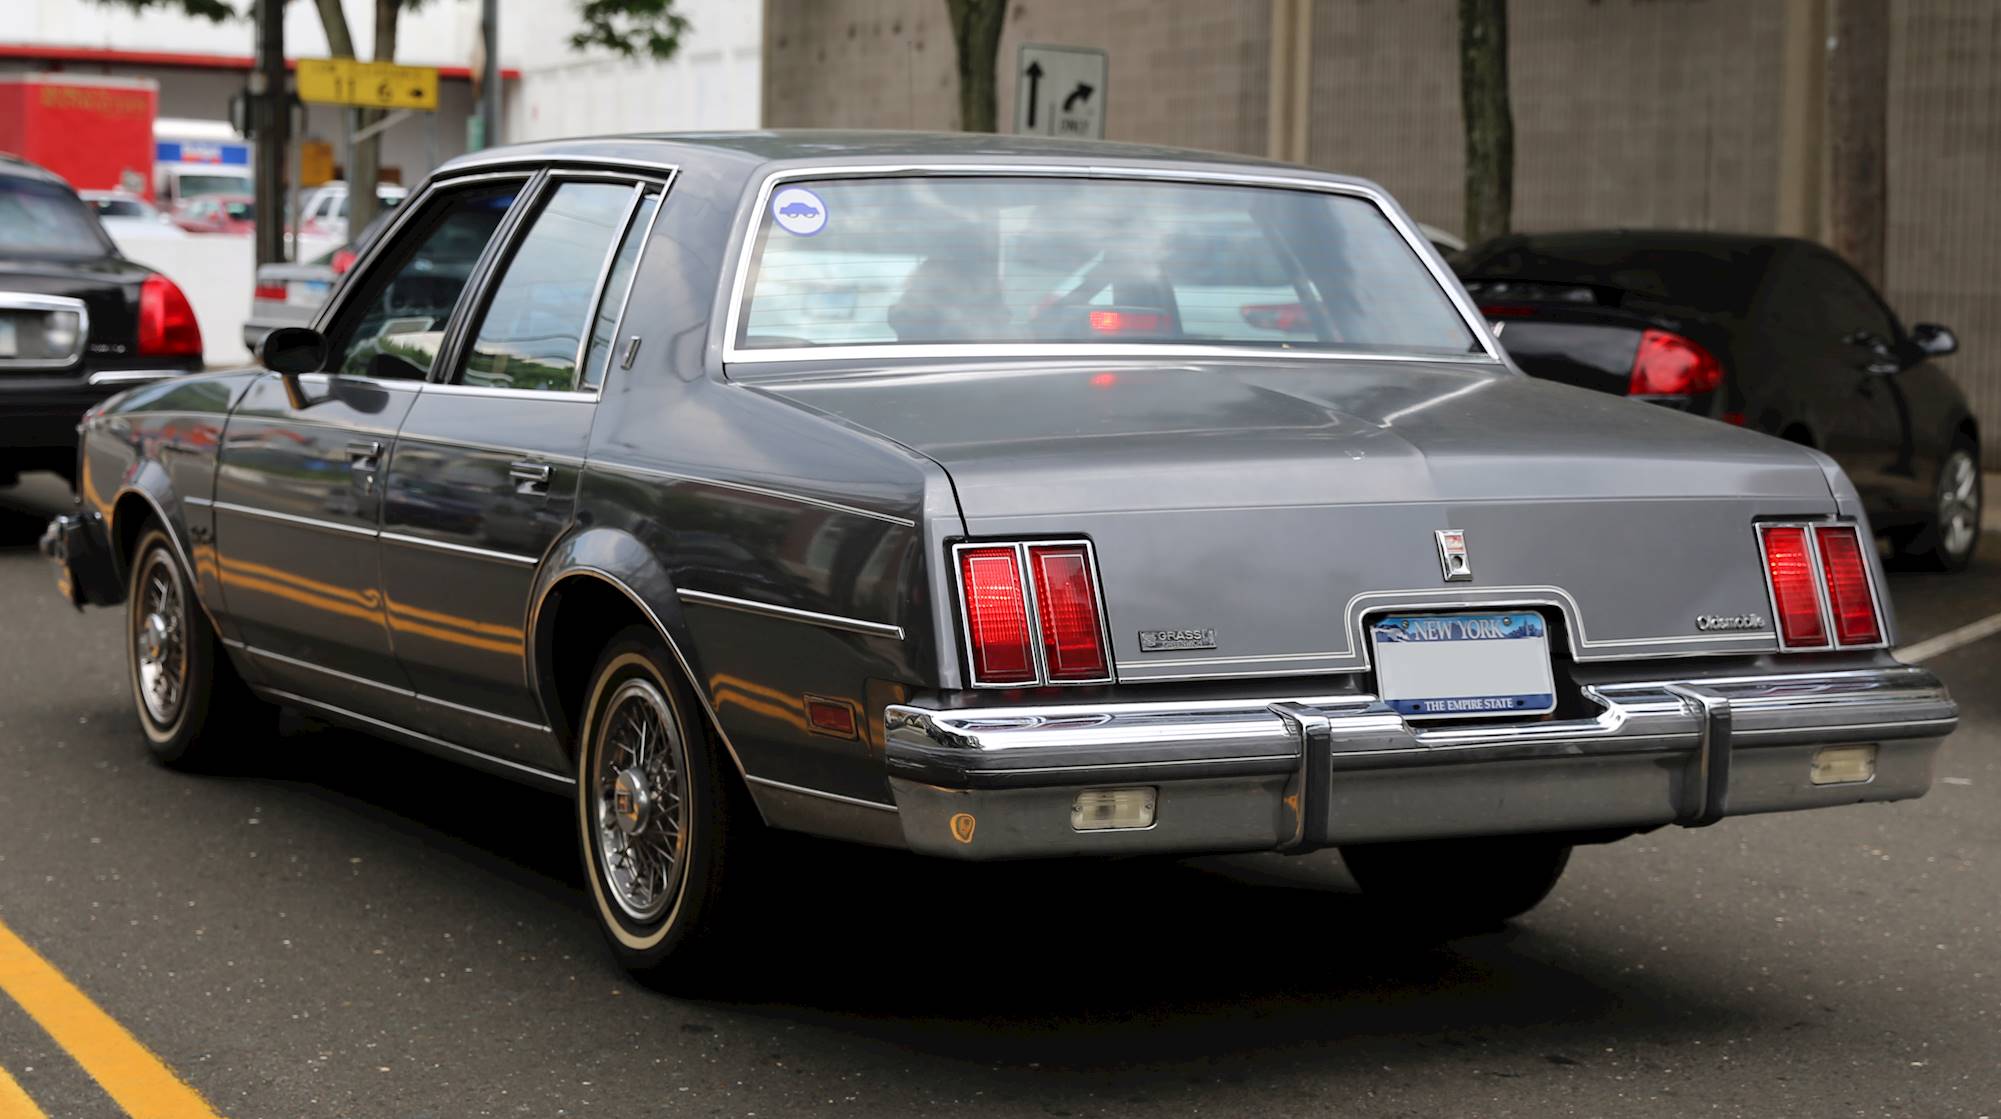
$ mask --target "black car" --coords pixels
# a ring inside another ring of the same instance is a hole
[[[201,368],[202,340],[193,310],[181,290],[166,277],[122,257],[88,207],[60,177],[16,157],[0,154],[0,485],[11,484],[21,471],[48,468],[74,480],[78,421],[90,406],[126,387]]]
[[[1685,232],[1621,230],[1505,236],[1474,247],[1455,259],[1456,269],[1516,363],[1530,375],[1652,401],[1782,437],[1823,451],[1840,463],[1861,493],[1872,524],[1911,565],[1956,570],[1969,562],[1979,535],[1981,488],[1979,431],[1961,389],[1931,360],[1953,353],[1958,343],[1949,329],[1924,322],[1907,329],[1868,282],[1836,254],[1812,242],[1792,238]]]

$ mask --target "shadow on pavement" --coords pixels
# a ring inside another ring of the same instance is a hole
[[[51,518],[70,509],[70,492],[63,479],[51,474],[25,475],[17,486],[0,487],[0,551],[34,548]]]

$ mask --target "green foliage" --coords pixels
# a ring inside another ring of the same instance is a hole
[[[676,0],[579,0],[578,8],[584,27],[570,37],[570,45],[575,49],[607,48],[628,58],[643,56],[658,61],[670,60],[678,51],[682,38],[690,26],[688,19],[675,11]]]
[[[232,5],[221,0],[94,0],[99,4],[123,8],[137,12],[160,8],[177,10],[190,16],[217,22],[235,18],[240,14]],[[247,6],[243,14],[248,15]]]

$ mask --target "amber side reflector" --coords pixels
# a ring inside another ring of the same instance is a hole
[[[1882,640],[1882,630],[1857,529],[1849,525],[1817,526],[1816,532],[1837,641],[1844,646],[1879,644]]]
[[[1037,680],[1023,579],[1014,546],[963,549],[959,554],[960,579],[975,683],[988,684],[1027,684]]]
[[[804,698],[809,726],[814,732],[835,737],[850,739],[856,738],[858,731],[856,714],[852,705],[843,701],[808,695]]]
[[[1828,645],[1828,636],[1821,615],[1819,589],[1806,527],[1794,525],[1772,525],[1761,527],[1767,578],[1784,643],[1789,649],[1819,648]]]
[[[1044,655],[1050,679],[1054,682],[1079,682],[1099,680],[1109,677],[1105,640],[1088,550],[1080,545],[1031,545],[1029,549]]]

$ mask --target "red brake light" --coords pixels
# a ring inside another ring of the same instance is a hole
[[[1795,649],[1826,647],[1828,639],[1820,608],[1820,593],[1806,528],[1798,525],[1768,525],[1761,528],[1767,578],[1779,624],[1784,648]]]
[[[200,356],[204,349],[197,320],[190,304],[180,289],[164,276],[156,273],[147,276],[141,285],[138,308],[137,350],[140,354],[156,356]]]
[[[1714,391],[1721,383],[1724,374],[1721,365],[1709,351],[1687,338],[1665,331],[1651,329],[1644,331],[1635,356],[1629,382],[1628,394],[1636,396],[1662,396],[1689,395]]]
[[[1842,646],[1873,645],[1882,642],[1882,633],[1864,556],[1856,527],[1844,526],[1818,526],[1815,530],[1833,618],[1836,639]]]
[[[1310,332],[1313,327],[1304,304],[1296,303],[1248,304],[1240,307],[1240,315],[1245,323],[1255,328],[1290,333]]]
[[[959,553],[959,572],[975,684],[1030,684],[1037,679],[1025,593],[1016,548],[1011,546],[963,548]]]
[[[1111,334],[1124,333],[1158,333],[1165,329],[1166,316],[1157,312],[1142,312],[1111,310],[1094,310],[1089,313],[1089,325],[1094,332]]]
[[[1106,649],[1089,551],[1082,545],[1030,545],[1030,567],[1033,573],[1042,646],[1050,681],[1072,683],[1109,679]]]
[[[257,284],[253,290],[253,299],[260,301],[285,301],[287,297],[287,288],[284,283],[276,284]]]
[[[1533,305],[1523,304],[1488,304],[1478,306],[1479,313],[1487,319],[1504,318],[1522,318],[1537,316],[1538,310]]]
[[[352,250],[343,248],[334,252],[330,261],[330,266],[336,275],[343,275],[352,268],[358,258],[358,254]]]

